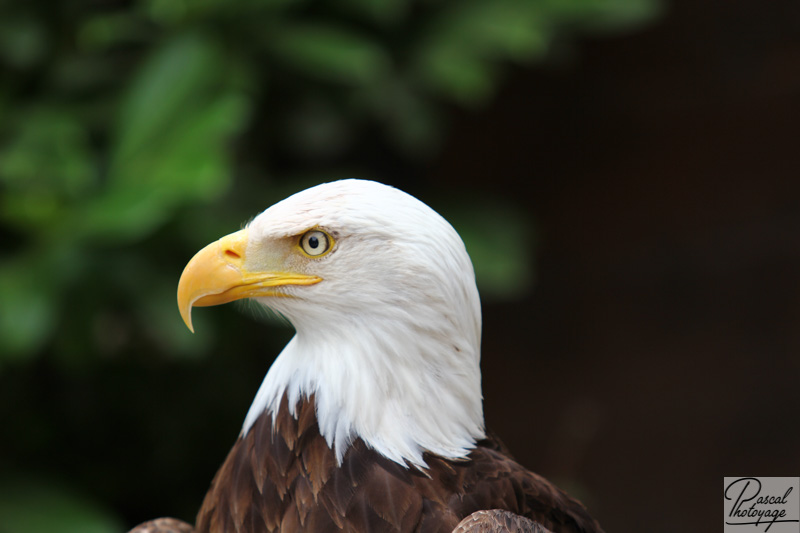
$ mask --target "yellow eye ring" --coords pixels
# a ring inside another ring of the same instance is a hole
[[[299,246],[304,254],[312,258],[317,258],[321,257],[330,251],[333,245],[333,239],[326,233],[318,229],[314,229],[308,231],[301,236],[299,242]]]

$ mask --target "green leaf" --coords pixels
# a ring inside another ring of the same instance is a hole
[[[372,41],[350,30],[331,25],[307,23],[284,26],[269,36],[270,45],[275,54],[291,67],[313,78],[355,85],[372,83],[385,76],[389,68],[389,60],[383,49]]]
[[[648,22],[662,14],[665,4],[660,0],[544,0],[544,5],[558,24],[579,24],[584,28],[595,31],[603,32],[635,27]]]
[[[548,16],[537,3],[524,0],[496,0],[491,2],[479,1],[468,1],[459,4],[445,15],[436,23],[442,39],[449,42],[451,46],[459,42],[461,48],[482,56],[525,60],[544,51],[549,39],[547,28]]]
[[[491,93],[497,78],[498,66],[504,60],[526,61],[541,54],[546,50],[550,37],[547,27],[547,18],[538,3],[518,0],[497,0],[490,2],[475,0],[467,0],[454,5],[431,20],[425,28],[424,37],[415,55],[415,71],[424,83],[438,91],[463,103],[473,103],[485,100]]]
[[[163,138],[161,144],[150,146],[136,157],[121,161],[111,168],[115,186],[104,196],[87,208],[82,217],[82,229],[88,233],[124,239],[135,239],[147,234],[164,223],[177,205],[198,201],[208,201],[221,195],[228,185],[231,174],[231,166],[224,142],[231,131],[237,129],[243,114],[244,102],[235,96],[229,96],[210,103],[203,109],[198,109],[193,116],[184,117],[181,124],[182,132]]]
[[[463,104],[470,104],[484,101],[491,93],[494,87],[495,69],[491,63],[478,56],[455,47],[442,46],[436,47],[431,47],[427,52],[418,66],[422,77],[431,87],[451,98]]]
[[[23,359],[31,356],[46,343],[55,327],[57,318],[57,295],[47,277],[42,275],[42,265],[34,258],[27,256],[16,259],[13,263],[9,262],[0,265],[0,349],[0,363]],[[0,517],[0,524],[4,523]]]
[[[278,11],[294,4],[300,4],[305,0],[146,0],[145,9],[150,17],[162,24],[177,25],[185,21],[206,17],[213,17],[229,13],[241,17],[257,16],[266,11]]]
[[[236,77],[213,41],[200,35],[186,34],[175,38],[154,53],[140,70],[122,104],[117,139],[112,152],[106,190],[74,216],[71,231],[97,238],[130,240],[141,238],[162,225],[177,206],[216,198],[225,191],[232,173],[228,144],[230,137],[241,131],[247,115],[248,101],[236,84]]]
[[[179,34],[151,54],[138,73],[130,83],[120,111],[115,158],[125,160],[136,157],[139,153],[159,144],[163,137],[171,134],[170,130],[180,129],[174,122],[198,108],[208,96],[207,91],[211,89],[217,77],[223,72],[221,53],[210,39],[197,34]]]
[[[206,356],[213,347],[213,343],[208,341],[214,337],[215,328],[213,323],[209,324],[206,316],[196,312],[193,317],[196,334],[190,333],[178,313],[175,301],[175,294],[177,279],[169,276],[163,275],[159,277],[152,276],[138,303],[137,313],[149,336],[157,342],[162,352],[176,358],[191,359],[198,359]]]
[[[424,92],[401,78],[393,78],[384,83],[364,90],[358,103],[380,118],[384,124],[390,139],[409,156],[431,155],[439,148],[439,139],[442,117],[437,107]]]
[[[11,479],[5,477],[0,483],[0,533],[118,533],[123,530],[123,526],[115,516],[72,488],[47,480],[19,477]]]
[[[42,105],[19,112],[15,118],[16,130],[14,138],[0,153],[0,180],[14,190],[31,191],[46,189],[49,195],[62,195],[74,198],[80,197],[95,181],[95,171],[85,128],[76,115],[68,111]]]
[[[148,35],[148,26],[139,13],[128,11],[121,11],[110,13],[101,13],[87,17],[77,30],[77,41],[82,50],[101,50],[121,42],[144,40]]]
[[[341,0],[339,4],[347,9],[351,12],[357,14],[381,24],[391,25],[399,22],[406,17],[411,3],[409,0]]]
[[[472,259],[478,285],[484,297],[508,299],[522,298],[533,285],[536,279],[533,264],[537,240],[535,229],[528,215],[513,206],[485,200],[478,204],[470,205],[463,203],[457,207],[446,211],[446,215],[461,236]]]
[[[0,58],[11,65],[22,68],[29,68],[43,60],[47,52],[48,46],[48,35],[40,22],[30,17],[25,16],[13,17],[6,15],[0,22]]]
[[[54,191],[44,188],[31,188],[31,190],[13,191],[4,191],[0,196],[0,217],[11,226],[23,232],[31,234],[42,233],[59,218],[63,211],[60,200]]]

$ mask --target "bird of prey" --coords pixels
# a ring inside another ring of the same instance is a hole
[[[193,527],[171,518],[147,522],[131,531],[138,533],[385,532],[409,533],[602,532],[582,504],[540,476],[521,467],[484,428],[480,370],[481,310],[472,264],[460,236],[447,221],[422,202],[397,189],[371,181],[343,180],[306,189],[268,208],[244,228],[205,247],[186,266],[178,286],[178,309],[191,331],[191,308],[250,298],[287,318],[297,332],[269,369],[246,416],[241,433],[212,482]]]

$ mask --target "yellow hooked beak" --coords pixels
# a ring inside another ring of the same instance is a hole
[[[244,229],[224,237],[202,249],[192,258],[183,271],[178,285],[177,298],[180,313],[189,330],[194,332],[191,319],[191,310],[193,306],[213,306],[244,298],[266,296],[285,296],[274,288],[289,285],[312,285],[323,281],[320,277],[277,270],[249,271],[246,266],[246,255],[248,240],[248,230]]]

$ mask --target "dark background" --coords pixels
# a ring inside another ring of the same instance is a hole
[[[608,531],[719,531],[722,477],[731,475],[796,476],[800,468],[798,379],[800,375],[800,24],[800,5],[792,2],[673,2],[664,21],[636,35],[581,42],[575,63],[516,73],[486,113],[461,116],[433,175],[451,183],[492,181],[487,190],[505,190],[534,213],[539,240],[536,287],[522,302],[484,306],[484,390],[488,421],[525,463],[550,476],[577,479],[590,493],[589,504]]]
[[[316,182],[352,175],[374,178],[407,190],[449,217],[463,235],[476,263],[484,304],[483,370],[486,419],[523,464],[552,479],[583,500],[607,531],[708,531],[720,529],[720,485],[724,475],[797,476],[800,471],[800,404],[797,393],[800,362],[800,5],[795,1],[675,0],[639,17],[639,22],[598,33],[582,23],[566,20],[543,51],[520,63],[501,56],[502,73],[488,75],[492,88],[481,94],[432,90],[419,100],[431,108],[430,128],[389,131],[347,106],[349,88],[322,80],[300,73],[259,93],[257,80],[242,84],[254,99],[245,127],[230,127],[233,168],[229,184],[199,195],[195,204],[174,201],[160,223],[129,233],[95,233],[60,255],[45,255],[64,238],[36,229],[58,227],[63,219],[13,210],[29,192],[9,169],[9,148],[0,153],[6,265],[30,256],[28,286],[3,269],[5,320],[36,295],[52,313],[33,311],[34,341],[7,342],[0,372],[0,532],[119,531],[151,517],[171,515],[191,520],[213,474],[237,434],[247,408],[271,360],[292,332],[252,320],[253,312],[235,305],[196,313],[196,336],[184,332],[172,299],[181,267],[197,249],[287,194]],[[55,51],[39,64],[4,67],[5,146],[14,146],[28,116],[7,109],[31,109],[39,101],[80,106],[117,86],[101,80],[77,95],[47,81]],[[101,188],[113,185],[114,137],[101,112],[118,105],[115,97],[76,121],[89,126],[88,143]],[[134,67],[146,44],[167,39],[150,27],[148,37],[115,45],[107,54]],[[64,211],[79,212],[96,197],[65,194]],[[317,140],[301,138],[305,120],[331,129]],[[300,101],[311,115],[292,116],[298,86],[316,97]],[[66,34],[73,16],[43,25]],[[124,11],[128,4],[100,3],[88,7]],[[171,21],[161,22],[174,33],[193,21]],[[408,47],[395,28],[387,46]],[[426,8],[417,6],[407,17],[424,21]],[[299,14],[340,20],[326,11]],[[36,290],[53,286],[53,300]],[[38,188],[33,204],[44,205]],[[337,136],[349,141],[331,148]]]

